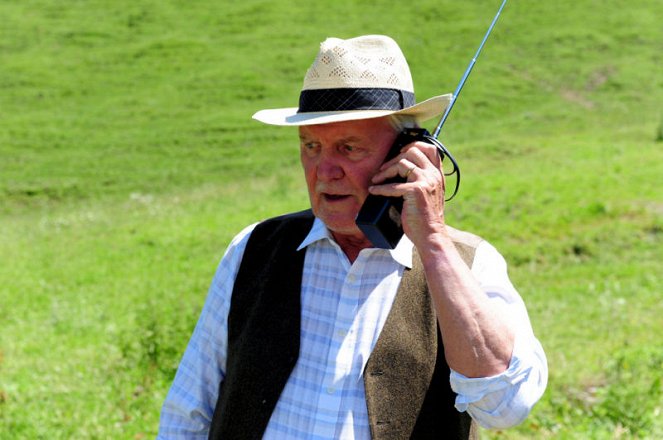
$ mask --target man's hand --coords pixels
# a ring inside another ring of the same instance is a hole
[[[444,175],[441,168],[441,161],[436,147],[429,143],[418,141],[404,147],[399,155],[384,163],[377,174],[372,178],[373,185],[368,189],[372,194],[393,197],[402,197],[404,201],[401,217],[404,231],[417,248],[424,247],[430,238],[438,234],[446,234],[444,215],[445,185]],[[406,182],[400,183],[380,184],[385,180],[398,175],[405,178]]]

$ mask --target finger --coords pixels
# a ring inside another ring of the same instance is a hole
[[[372,183],[377,183],[399,176],[406,179],[411,178],[418,167],[408,159],[402,158],[396,162],[387,167],[381,167],[381,169],[372,179]]]
[[[441,164],[441,160],[437,149],[434,145],[424,142],[418,142],[407,145],[403,150],[401,154],[420,168],[427,168],[429,164],[439,169]]]
[[[368,188],[369,193],[376,195],[388,197],[403,197],[412,189],[412,185],[416,185],[416,183],[407,183],[395,183],[372,185]]]
[[[424,142],[418,142],[409,146],[403,153],[404,157],[407,157],[409,160],[420,168],[425,169],[431,168],[440,169],[441,163],[440,156],[435,146]]]
[[[412,163],[417,167],[415,175],[417,179],[421,179],[433,185],[443,179],[443,173],[440,160],[435,156],[434,158],[437,162],[431,162],[429,156],[422,151],[416,148],[411,148],[404,154],[408,161]],[[410,177],[406,180],[411,181],[415,180]],[[410,174],[411,177],[415,170],[414,170]]]
[[[417,166],[416,165],[412,165],[412,166],[408,168],[404,175],[401,177],[403,177],[407,180],[414,171],[417,170]],[[416,179],[416,175],[412,176]]]

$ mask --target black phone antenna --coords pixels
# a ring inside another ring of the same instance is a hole
[[[437,138],[453,106],[477,60],[478,57],[486,41],[498,19],[507,1],[508,0],[504,0],[501,5],[481,42],[479,47],[464,73],[457,87],[452,95],[451,100],[444,113],[433,134],[433,138]]]

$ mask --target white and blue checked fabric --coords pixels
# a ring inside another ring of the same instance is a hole
[[[333,240],[322,222],[316,219],[311,231],[299,248],[307,247],[302,283],[302,323],[300,356],[276,406],[264,435],[264,439],[370,439],[362,372],[388,315],[405,267],[411,267],[413,245],[405,237],[394,250],[364,249],[352,265]],[[521,422],[546,388],[547,364],[542,348],[533,335],[524,304],[508,279],[505,261],[493,247],[485,242],[479,246],[472,269],[491,299],[517,322],[520,329],[509,370],[492,378],[470,379],[452,371],[451,386],[458,394],[456,405],[459,410],[467,411],[484,427],[505,427]],[[214,278],[204,307],[162,409],[158,439],[183,439],[206,438],[226,365],[227,331],[226,325],[233,284],[252,225],[234,239],[221,262]]]

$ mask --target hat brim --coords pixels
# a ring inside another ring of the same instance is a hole
[[[376,118],[391,115],[409,115],[415,117],[418,122],[423,122],[443,113],[451,101],[452,93],[433,97],[407,108],[399,110],[362,110],[319,112],[298,113],[298,108],[265,109],[257,112],[253,115],[253,119],[270,125],[289,126],[297,126],[327,124],[337,122]]]

